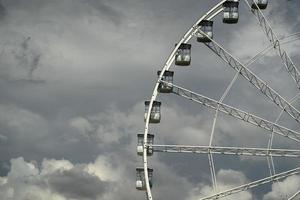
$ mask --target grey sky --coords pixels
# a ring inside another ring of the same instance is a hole
[[[150,1],[140,0],[1,0],[0,5],[0,142],[0,196],[8,200],[115,200],[144,199],[144,193],[135,190],[135,167],[142,165],[141,158],[136,155],[136,134],[143,131],[143,102],[150,97],[156,78],[156,71],[160,70],[175,44],[191,25],[212,6],[216,4],[218,0],[154,0]],[[155,199],[174,200],[172,199],[195,200],[204,195],[211,193],[211,187],[207,156],[159,154],[152,157],[149,162],[154,169],[154,184],[153,191]],[[214,112],[176,96],[162,94],[159,98],[162,102],[162,123],[158,126],[151,126],[157,144],[176,144],[207,145]],[[204,46],[192,40],[192,67],[175,67],[175,83],[218,100],[234,75],[234,71],[227,66]],[[244,62],[251,58],[257,52],[269,44],[254,18],[242,2],[240,6],[241,17],[238,25],[223,25],[220,16],[216,18],[214,25],[215,39],[237,57]],[[216,162],[217,174],[221,189],[225,189],[267,176],[267,161],[261,158],[217,157]],[[228,146],[267,147],[267,137],[264,131],[226,116],[220,115],[217,125],[214,144]],[[226,103],[273,121],[281,111],[240,77],[227,99]],[[251,66],[252,70],[265,80],[285,98],[290,99],[297,93],[297,89],[278,58],[274,52],[270,52]],[[300,18],[299,13],[300,3],[296,1],[272,0],[265,13],[278,36],[285,36],[299,31]],[[275,199],[282,195],[291,194],[300,188],[300,177],[294,176],[276,185],[268,185],[260,189],[242,193],[232,198],[244,200],[257,199]],[[299,166],[299,160],[275,159],[279,171]],[[299,50],[300,41],[285,46],[296,64],[300,63]],[[274,146],[278,148],[298,148],[298,144],[276,136]],[[292,129],[299,130],[299,125],[285,114],[280,123]],[[294,105],[300,109],[299,101]]]

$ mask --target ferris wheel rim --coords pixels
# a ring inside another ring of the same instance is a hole
[[[165,63],[162,68],[160,75],[159,75],[153,91],[152,94],[151,98],[149,102],[149,106],[145,120],[145,126],[143,144],[143,163],[145,180],[146,190],[147,199],[149,200],[153,200],[151,189],[149,182],[148,166],[147,143],[147,136],[149,133],[150,115],[153,105],[153,103],[157,98],[159,94],[158,89],[160,83],[162,79],[163,75],[165,71],[169,70],[175,57],[175,54],[179,47],[182,43],[186,43],[190,41],[195,33],[198,29],[199,28],[198,24],[202,21],[206,19],[211,19],[213,18],[223,10],[222,8],[218,10],[218,9],[223,3],[227,1],[228,0],[222,0],[218,3],[205,14],[199,18],[195,24],[189,29],[175,46],[175,47]],[[251,64],[257,60],[258,58],[251,63]],[[248,2],[247,0],[244,1]]]
[[[224,9],[219,9],[219,12],[217,9],[227,0],[222,0],[218,3],[205,14],[198,19],[194,24],[184,35],[177,44],[168,58],[162,69],[160,74],[155,85],[150,101],[149,106],[146,117],[145,124],[144,137],[143,144],[144,142],[143,151],[143,163],[145,180],[146,188],[147,199],[149,200],[153,200],[151,189],[149,182],[149,178],[147,168],[148,170],[148,164],[147,145],[147,137],[149,130],[150,115],[153,104],[153,103],[156,99],[158,95],[158,91],[157,90],[159,86],[160,80],[162,79],[164,72],[170,68],[173,61],[175,57],[175,54],[180,45],[187,42],[191,39],[193,34],[198,28],[198,24],[208,16],[216,11],[216,13],[220,12]],[[213,17],[216,15],[212,15]]]

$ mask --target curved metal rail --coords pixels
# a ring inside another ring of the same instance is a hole
[[[199,29],[198,25],[202,20],[207,19],[209,20],[216,16],[216,15],[222,11],[222,8],[220,8],[222,5],[226,0],[221,0],[217,5],[212,8],[195,23],[186,33],[180,40],[175,47],[166,62],[161,71],[161,73],[156,83],[150,100],[149,108],[147,112],[147,116],[145,122],[144,140],[143,155],[143,160],[144,172],[146,188],[146,195],[148,200],[153,200],[153,199],[149,182],[148,172],[147,170],[148,166],[147,153],[148,144],[147,143],[147,137],[149,130],[150,113],[153,106],[153,102],[156,100],[158,93],[157,89],[158,89],[160,81],[161,81],[163,76],[164,72],[170,68],[173,61],[174,61],[175,55],[179,47],[182,43],[187,43]],[[292,107],[287,104],[288,106],[285,105],[285,109],[286,107],[289,109],[288,112],[293,118],[299,120],[299,111],[298,111]],[[286,101],[282,101],[282,98],[277,98],[281,96],[277,95],[273,100],[276,104],[282,105],[287,103]],[[263,87],[258,89],[260,89],[267,97],[268,95],[266,89],[265,91],[266,84],[264,85],[263,83]],[[268,177],[273,179],[276,177],[274,176],[272,177]],[[253,81],[250,78],[249,82]],[[242,70],[244,68],[240,68],[242,72]],[[284,172],[287,173],[289,172]]]
[[[175,47],[170,55],[162,69],[154,88],[150,101],[149,108],[147,114],[147,116],[145,122],[144,138],[143,155],[143,163],[145,180],[146,188],[146,195],[148,200],[153,200],[153,199],[149,182],[149,178],[147,168],[148,168],[147,151],[147,136],[149,131],[149,127],[150,115],[153,105],[153,103],[156,99],[158,94],[158,90],[159,84],[162,79],[164,72],[169,69],[173,61],[174,61],[175,55],[179,47],[182,43],[186,43],[189,41],[199,28],[198,25],[202,20],[206,19],[210,19],[222,11],[222,8],[220,8],[222,5],[226,0],[221,0],[217,5],[212,8],[195,23],[194,24],[186,33],[180,40]]]

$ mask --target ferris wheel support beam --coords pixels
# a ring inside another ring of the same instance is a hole
[[[300,74],[298,69],[295,65],[290,57],[287,53],[282,47],[280,43],[280,41],[274,32],[270,24],[262,12],[260,8],[256,4],[256,9],[252,9],[250,4],[249,4],[248,0],[245,0],[246,4],[247,4],[251,11],[256,17],[263,31],[269,40],[272,44],[274,49],[276,49],[280,57],[288,72],[291,76],[295,82],[298,88],[300,89]],[[256,3],[255,0],[253,3],[257,4]]]
[[[300,194],[300,190],[298,191],[287,200],[292,200],[296,199],[297,196],[298,198]]]
[[[150,187],[148,173],[147,169],[148,165],[147,156],[147,146],[148,148],[147,140],[147,136],[149,129],[149,127],[150,113],[153,106],[153,103],[157,97],[158,93],[157,90],[162,79],[164,72],[170,68],[174,60],[175,56],[176,53],[179,47],[182,43],[187,43],[194,35],[198,30],[200,28],[198,25],[201,21],[205,19],[210,20],[222,11],[222,4],[227,0],[221,0],[220,2],[211,9],[196,22],[186,33],[179,41],[171,53],[165,64],[162,68],[160,76],[159,76],[153,91],[150,101],[146,119],[145,122],[144,142],[143,155],[144,172],[146,188],[146,195],[148,200],[153,200]]]
[[[249,60],[246,65],[248,67],[257,60],[263,56],[274,47],[273,46],[271,43],[270,45],[266,47],[266,48],[262,50]],[[282,39],[279,40],[282,45],[295,41],[300,39],[298,36],[300,35],[300,32],[298,32],[293,34],[292,34],[282,38]],[[295,36],[296,36],[295,38],[291,38]]]
[[[258,186],[269,183],[275,180],[279,180],[296,174],[300,173],[300,167],[281,173],[277,174],[273,176],[270,176],[266,178],[262,179],[240,186],[236,187],[232,189],[221,192],[207,197],[202,198],[199,200],[214,200],[228,196],[234,194],[245,191]]]
[[[203,154],[207,154],[210,152],[214,154],[230,155],[245,156],[264,156],[264,157],[272,155],[274,157],[294,157],[299,158],[300,156],[300,150],[283,149],[279,149],[257,148],[248,148],[228,147],[206,146],[196,146],[176,145],[148,145],[152,147],[154,152],[176,153],[190,153]]]
[[[214,191],[218,191],[218,187],[216,178],[216,174],[214,164],[213,154],[209,151],[208,156],[209,163],[211,174],[212,183],[214,188]],[[248,61],[246,64],[247,68],[250,65],[267,52],[273,48],[272,44],[269,45],[269,46],[261,51]],[[223,103],[224,98],[225,99],[233,85],[236,81],[238,77],[239,73],[240,72],[236,72],[236,74],[224,92],[222,96],[218,102]],[[272,155],[271,155],[267,157],[267,158],[270,175],[276,175],[274,163]],[[212,146],[212,142],[214,134],[215,127],[218,115],[218,107],[217,109],[214,118],[211,133],[209,146]],[[297,38],[292,39],[294,40],[284,41],[287,39],[294,36],[298,36],[300,32],[299,32],[280,39],[284,42],[282,44],[295,40],[299,39]],[[269,138],[268,148],[271,149],[272,142],[274,134],[273,131]],[[280,115],[282,115],[283,111],[283,109],[281,113]],[[279,119],[275,121],[276,124]]]
[[[200,104],[212,109],[217,110],[217,109],[221,112],[251,124],[264,129],[270,131],[298,142],[300,142],[300,133],[297,132],[264,119],[249,113],[233,107],[217,101],[202,95],[196,93],[175,85],[175,84],[164,82],[166,81],[160,81],[163,83],[173,87],[173,89],[172,93],[185,98],[193,101]]]
[[[277,174],[276,173],[273,157],[272,155],[271,155],[267,157],[268,166],[270,174],[271,175]],[[268,149],[271,149],[273,144],[274,137],[274,133],[273,131],[269,138],[268,143]],[[297,94],[297,95],[293,97],[290,101],[291,104],[295,102],[300,97],[300,93]],[[281,110],[281,111],[274,123],[277,123],[280,119],[284,111],[285,110]]]
[[[235,58],[220,45],[215,41],[212,38],[210,43],[205,43],[205,45],[209,48],[218,56],[227,63],[231,67],[238,72],[247,80],[259,90],[267,97],[299,123],[300,123],[300,112],[285,99],[279,95],[276,91],[269,86],[262,80],[245,66],[238,60]],[[204,32],[199,29],[198,31],[202,34],[208,37]]]

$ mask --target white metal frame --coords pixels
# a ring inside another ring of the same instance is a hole
[[[233,107],[217,101],[203,95],[199,94],[178,86],[174,84],[165,82],[166,81],[160,81],[168,85],[173,87],[173,89],[172,93],[190,100],[205,106],[212,109],[217,110],[223,113],[256,126],[262,128],[266,130],[283,136],[298,142],[300,142],[300,133],[264,119],[255,115],[239,109]]]
[[[254,86],[263,94],[267,97],[274,103],[288,114],[299,123],[300,123],[300,112],[293,106],[284,98],[281,96],[264,81],[256,75],[237,59],[234,57],[219,44],[215,41],[216,40],[211,39],[212,43],[207,43],[206,46],[210,48],[213,52],[223,60],[243,77],[247,80]],[[205,33],[200,30],[199,30],[202,34],[206,35]]]
[[[273,30],[270,24],[259,7],[257,5],[257,9],[252,9],[250,4],[248,0],[244,0],[253,14],[255,15],[262,29],[269,40],[273,46],[273,48],[277,50],[278,54],[286,68],[288,72],[291,76],[295,82],[298,88],[300,89],[300,73],[299,71],[285,50],[283,49],[277,36]]]
[[[182,43],[187,43],[192,37],[196,32],[198,29],[198,25],[202,20],[212,18],[222,11],[221,5],[227,0],[222,0],[222,1],[212,8],[195,23],[186,33],[180,40],[175,47],[166,62],[161,71],[161,73],[155,85],[151,98],[145,124],[144,139],[143,159],[144,165],[144,171],[145,175],[146,187],[147,198],[148,200],[152,200],[153,199],[149,182],[148,174],[147,170],[148,166],[147,149],[147,135],[149,131],[149,125],[150,115],[153,104],[157,97],[159,84],[162,79],[164,72],[170,68],[173,61],[174,61],[175,55],[179,47]]]
[[[296,174],[300,173],[300,167],[294,169],[281,173],[262,179],[246,184],[218,193],[207,197],[202,198],[199,200],[213,200],[228,196],[234,194],[244,191],[248,190],[255,187],[268,183],[282,179]]]
[[[233,68],[238,72],[219,101],[216,101],[189,91],[190,97],[186,96],[188,98],[195,101],[200,96],[205,101],[197,103],[201,103],[216,110],[209,146],[205,147],[193,147],[193,148],[185,146],[173,147],[179,151],[185,150],[196,151],[196,149],[201,150],[209,155],[209,159],[212,176],[212,180],[215,188],[216,188],[216,179],[212,154],[217,153],[228,154],[253,155],[268,156],[272,158],[272,156],[279,156],[284,153],[287,157],[298,157],[298,150],[271,149],[270,141],[268,145],[268,149],[240,148],[218,147],[213,147],[212,144],[214,129],[218,113],[220,111],[235,117],[264,129],[271,131],[271,139],[274,133],[282,135],[288,138],[299,142],[299,133],[278,125],[277,122],[273,123],[246,112],[240,110],[226,105],[222,103],[239,74],[240,74],[283,110],[298,122],[300,122],[300,112],[286,100],[259,78],[244,65],[226,51],[223,47],[213,40],[207,46]],[[150,113],[154,102],[158,95],[158,89],[159,85],[162,81],[162,77],[165,71],[169,69],[174,61],[175,55],[179,47],[183,43],[187,43],[194,36],[197,31],[200,31],[198,25],[202,20],[210,20],[223,11],[222,4],[227,0],[221,0],[221,1],[200,18],[194,24],[179,41],[171,53],[163,67],[154,88],[150,101],[150,103],[145,122],[143,156],[143,162],[146,187],[146,195],[148,200],[153,200],[147,171],[148,167],[147,149],[149,146],[147,143],[147,135],[149,131],[149,127]],[[279,50],[279,54],[288,71],[292,76],[299,88],[299,72],[285,51],[281,48],[280,43],[260,10],[255,14],[259,17],[260,25],[265,28],[267,36],[271,35],[274,39],[274,48]],[[276,180],[295,174],[300,172],[300,168],[296,168],[296,169],[275,175],[223,192],[218,193],[212,196],[204,198],[202,199],[217,199],[220,197],[225,196]],[[180,90],[186,92],[187,90],[174,85],[171,86]],[[252,63],[259,57],[251,59],[248,64]],[[153,145],[153,147],[160,147],[157,145]],[[249,1],[245,0],[248,5],[249,5]],[[197,97],[194,100],[191,96]],[[213,103],[210,106],[207,102]],[[165,148],[165,153],[169,151]],[[168,147],[165,144],[164,148]],[[260,53],[263,54],[264,50]]]
[[[282,149],[257,148],[229,147],[207,146],[199,146],[177,145],[149,145],[149,147],[153,148],[154,153],[155,152],[177,153],[189,153],[204,154],[208,154],[209,152],[215,154],[229,155],[248,156],[268,156],[272,155],[274,157],[288,157],[299,158],[300,156],[300,150]]]

